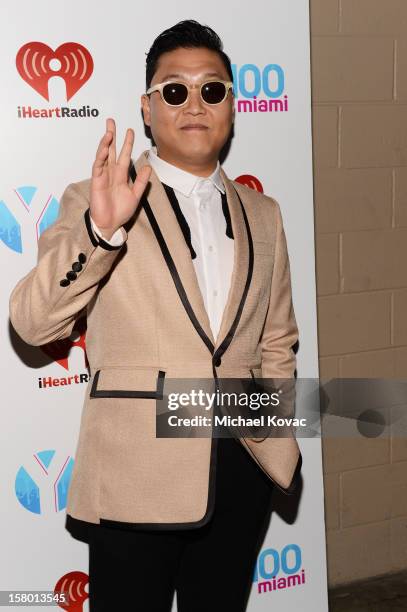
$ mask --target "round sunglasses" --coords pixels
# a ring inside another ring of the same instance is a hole
[[[187,85],[186,83],[175,81],[167,81],[151,87],[146,91],[146,95],[149,95],[156,91],[159,91],[162,99],[168,106],[182,106],[188,101],[190,94],[190,90],[199,87],[200,91],[200,96],[203,102],[210,105],[217,105],[224,101],[228,95],[229,89],[233,88],[233,82],[220,80],[209,80],[201,84]]]

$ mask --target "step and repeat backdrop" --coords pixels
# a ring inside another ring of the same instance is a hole
[[[145,55],[157,34],[180,20],[191,18],[211,26],[220,35],[233,64],[236,113],[234,137],[224,167],[229,176],[278,199],[282,210],[291,262],[294,307],[300,332],[298,377],[318,378],[314,244],[309,38],[309,12],[307,0],[260,0],[255,3],[232,3],[209,0],[196,6],[186,0],[169,3],[159,0],[145,5],[128,1],[83,3],[76,0],[57,6],[49,0],[36,3],[25,1],[4,4],[0,60],[2,80],[1,110],[0,235],[0,263],[2,272],[0,353],[2,398],[0,436],[2,459],[1,516],[1,590],[71,590],[76,593],[76,607],[62,609],[88,610],[88,545],[73,539],[64,528],[66,501],[74,462],[83,397],[89,378],[86,359],[86,328],[80,324],[68,339],[39,347],[27,346],[13,330],[8,318],[8,298],[17,281],[35,266],[39,236],[58,216],[60,197],[67,184],[89,177],[97,145],[105,129],[106,117],[116,118],[120,147],[127,127],[135,129],[134,159],[151,145],[144,132],[139,99],[145,88]],[[277,494],[269,529],[257,561],[248,610],[252,612],[271,610],[326,612],[327,608],[325,532],[320,438],[298,439],[304,459],[302,494],[291,499]],[[64,54],[73,58],[68,70],[62,68]],[[234,584],[224,584],[225,589],[234,589]]]

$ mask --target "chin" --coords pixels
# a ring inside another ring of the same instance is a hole
[[[203,143],[196,142],[193,146],[188,146],[181,148],[184,154],[188,155],[188,158],[201,160],[203,158],[212,158],[214,154],[217,150],[209,146],[205,147]]]
[[[207,153],[201,150],[200,151],[196,151],[185,154],[189,162],[191,162],[195,163],[199,165],[203,163],[207,163],[209,159],[210,160],[213,159],[213,153]]]

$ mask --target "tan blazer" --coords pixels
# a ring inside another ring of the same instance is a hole
[[[92,377],[86,389],[76,456],[68,497],[67,528],[100,524],[123,527],[139,527],[155,529],[199,527],[209,520],[214,508],[217,438],[157,438],[155,434],[156,416],[155,405],[167,378],[250,378],[251,372],[257,378],[293,377],[296,362],[293,350],[298,334],[292,303],[289,264],[280,208],[275,200],[230,180],[222,169],[234,237],[234,266],[230,290],[217,341],[213,336],[189,250],[161,182],[153,170],[149,187],[134,216],[125,226],[125,243],[119,247],[112,247],[93,233],[89,219],[90,179],[69,185],[62,196],[58,220],[40,236],[37,266],[18,282],[10,297],[10,318],[18,334],[30,345],[40,345],[69,336],[78,317],[87,314],[86,349]],[[297,441],[293,438],[239,439],[249,454],[277,486],[288,492],[294,491],[302,461]],[[149,162],[145,151],[135,163],[136,171]]]

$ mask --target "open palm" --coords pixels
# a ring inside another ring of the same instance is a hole
[[[151,172],[151,166],[144,166],[138,173],[136,180],[132,186],[128,184],[128,172],[134,140],[134,133],[133,129],[127,129],[125,139],[119,155],[116,160],[116,128],[114,119],[108,118],[106,124],[106,132],[100,141],[92,168],[90,214],[99,229],[103,230],[104,235],[112,234],[132,217],[148,183]]]

